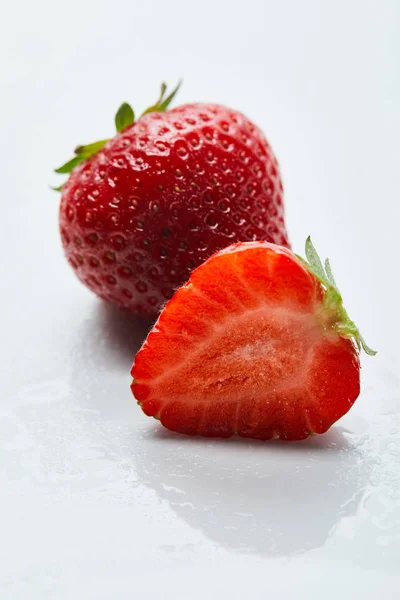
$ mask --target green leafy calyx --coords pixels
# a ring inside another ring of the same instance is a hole
[[[359,350],[363,349],[368,355],[372,356],[377,353],[367,345],[355,323],[350,319],[343,305],[343,300],[333,275],[329,259],[326,259],[323,264],[309,236],[306,241],[305,250],[306,260],[296,254],[296,256],[309,271],[318,279],[325,289],[325,293],[321,310],[321,316],[324,324],[333,328],[339,335],[353,340],[356,344]]]
[[[167,90],[167,86],[164,82],[161,84],[159,97],[155,104],[154,104],[149,107],[143,112],[141,116],[151,112],[162,112],[166,111],[172,101],[179,90],[182,82],[180,80],[177,85],[168,96],[165,96]]]
[[[118,110],[115,116],[115,121],[116,131],[119,132],[123,131],[127,127],[133,123],[134,123],[135,115],[133,110],[131,106],[127,103],[123,103]]]
[[[83,146],[78,146],[75,150],[75,157],[70,160],[59,168],[54,171],[60,174],[65,174],[69,173],[79,164],[83,161],[95,154],[104,147],[108,140],[109,139],[105,139]]]
[[[78,146],[75,150],[75,156],[60,167],[54,170],[59,174],[69,174],[78,165],[100,151],[110,139],[105,139],[83,146]],[[181,80],[178,84],[167,96],[167,85],[162,83],[159,97],[155,104],[146,109],[141,116],[151,112],[162,112],[166,111],[172,101],[180,88]],[[132,108],[129,104],[124,102],[119,108],[115,116],[115,125],[117,133],[124,130],[135,122],[135,114]],[[60,191],[63,185],[51,188],[56,191]]]

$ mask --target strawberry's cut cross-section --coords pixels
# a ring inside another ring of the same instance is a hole
[[[285,248],[264,242],[235,244],[216,254],[193,272],[188,283],[179,290],[168,304],[136,357],[132,372],[134,379],[131,389],[144,412],[161,420],[164,426],[174,431],[195,435],[227,437],[234,435],[263,439],[299,440],[315,433],[323,433],[352,406],[360,391],[358,346],[350,335],[344,335],[334,312],[331,304],[324,305],[328,290],[306,264]]]

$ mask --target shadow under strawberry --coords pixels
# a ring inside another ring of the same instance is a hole
[[[169,433],[161,428],[150,430],[142,441],[142,455],[137,462],[138,474],[143,483],[153,489],[161,499],[166,500],[175,513],[192,527],[202,531],[206,537],[229,550],[268,556],[278,556],[299,554],[323,546],[342,518],[355,515],[369,477],[369,468],[361,459],[360,452],[351,444],[343,428],[335,427],[327,433],[299,443],[261,442],[232,438],[228,440],[201,440]]]
[[[117,309],[107,302],[101,300],[94,309],[90,319],[86,321],[82,335],[82,342],[88,356],[96,355],[99,367],[104,367],[110,369],[116,368],[129,374],[135,355],[140,348],[152,326],[152,322]]]
[[[228,550],[265,556],[279,556],[299,554],[323,546],[342,518],[355,516],[369,478],[370,468],[350,435],[337,425],[326,433],[297,443],[261,442],[236,438],[217,440],[197,438],[174,434],[161,427],[158,423],[142,429],[131,424],[135,406],[129,390],[129,371],[134,355],[145,338],[149,323],[117,311],[105,304],[99,304],[77,333],[76,352],[70,379],[75,401],[95,432],[99,426],[104,428],[104,442],[111,459],[126,469],[126,479],[138,482],[155,491],[158,497],[168,503],[172,510],[191,527],[200,531],[209,539]],[[98,414],[96,424],[92,412],[85,409],[95,409]],[[121,422],[127,424],[121,431]]]

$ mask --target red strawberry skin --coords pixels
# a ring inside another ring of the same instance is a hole
[[[315,433],[323,433],[350,409],[360,392],[360,365],[358,351],[351,340],[340,337],[329,325],[329,316],[321,310],[325,291],[314,275],[287,249],[265,242],[234,244],[214,255],[192,273],[190,279],[174,296],[163,311],[136,358],[131,373],[133,377],[132,392],[146,415],[157,417],[165,427],[174,431],[194,435],[229,437],[235,434],[244,437],[265,439],[301,440]]]
[[[260,130],[240,113],[218,105],[193,104],[179,107],[164,113],[149,113],[114,137],[96,154],[75,168],[63,188],[60,211],[60,231],[67,259],[81,281],[100,297],[122,308],[145,317],[154,318],[176,288],[186,281],[193,269],[213,253],[233,242],[259,239],[289,246],[284,222],[282,187],[276,158]]]

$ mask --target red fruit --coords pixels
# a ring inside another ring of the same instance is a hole
[[[195,435],[227,437],[237,434],[243,437],[266,439],[301,440],[314,433],[323,433],[352,406],[360,391],[358,346],[373,354],[346,313],[327,260],[324,269],[309,239],[305,248],[309,264],[294,255],[290,250],[265,242],[235,244],[214,255],[192,273],[188,282],[179,289],[163,311],[136,358],[131,373],[133,377],[132,391],[145,414],[160,419],[164,426],[174,431]]]
[[[63,245],[69,262],[82,282],[98,295],[120,307],[146,317],[155,317],[164,303],[188,277],[192,269],[213,253],[234,241],[259,239],[289,245],[283,218],[282,187],[277,162],[270,147],[259,129],[240,113],[222,106],[207,104],[189,104],[164,113],[170,98],[162,100],[136,122],[129,106],[124,104],[117,115],[117,128],[121,131],[112,139],[77,148],[77,156],[57,172],[73,172],[63,187],[60,214],[60,227]]]

